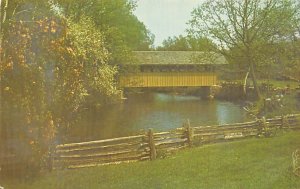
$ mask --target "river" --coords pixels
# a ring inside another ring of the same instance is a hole
[[[81,116],[80,120],[68,131],[68,135],[66,136],[66,142],[78,142],[101,139],[133,135],[147,131],[149,128],[153,128],[155,132],[160,131],[165,131],[180,127],[188,118],[192,126],[210,125],[241,122],[246,120],[246,114],[241,105],[226,101],[212,100],[205,100],[195,96],[174,95],[161,93],[141,93],[139,94],[131,94],[127,95],[127,100],[120,104],[110,105],[97,110],[85,110]]]

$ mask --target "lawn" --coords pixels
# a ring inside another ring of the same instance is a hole
[[[245,189],[252,188],[259,189],[264,188],[277,189],[295,189],[300,188],[300,178],[292,175],[291,159],[291,155],[293,151],[300,147],[300,132],[289,132],[285,133],[279,133],[278,136],[271,138],[255,138],[239,141],[209,145],[205,146],[182,150],[170,157],[153,161],[95,167],[72,170],[56,171],[41,176],[31,181],[20,183],[16,181],[6,181],[6,185],[0,182],[7,189],[13,188],[38,189],[86,189],[90,188],[105,189],[131,188],[129,189],[156,188],[168,188],[172,189],[177,188],[212,188]]]
[[[272,86],[276,88],[277,87],[282,88],[287,87],[288,84],[292,90],[293,89],[294,89],[298,87],[299,86],[299,82],[293,81],[286,81],[282,80],[284,81],[278,80],[259,80],[260,85],[262,83],[268,83],[274,85]]]
[[[258,80],[259,85],[260,84],[264,83],[266,84],[270,84],[275,88],[283,88],[287,86],[288,85],[289,85],[291,89],[295,89],[295,88],[299,87],[299,82],[293,81],[283,80],[279,80],[269,79],[271,80],[264,79],[260,79],[262,80]],[[232,80],[232,82],[244,83],[243,82],[245,81],[243,80]],[[226,82],[226,80],[221,80],[221,82]],[[252,84],[252,82],[250,79],[250,84]]]

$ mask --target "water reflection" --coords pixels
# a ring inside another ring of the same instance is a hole
[[[79,121],[70,132],[67,137],[68,142],[74,142],[101,139],[132,135],[152,128],[156,131],[163,131],[168,130],[182,126],[183,122],[189,119],[192,125],[205,125],[220,124],[245,121],[246,116],[241,106],[237,104],[215,100],[203,100],[198,97],[190,96],[172,95],[160,93],[144,93],[140,94],[132,94],[128,95],[128,99],[121,104],[113,105],[108,106],[100,110],[87,110],[81,115],[81,119]]]

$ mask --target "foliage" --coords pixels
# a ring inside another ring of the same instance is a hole
[[[65,27],[67,27],[66,36],[62,39],[58,39],[53,45],[52,57],[56,57],[53,61],[52,68],[54,75],[52,79],[54,95],[52,104],[54,104],[52,112],[55,114],[58,119],[57,122],[63,122],[64,128],[72,121],[76,120],[77,113],[81,108],[87,104],[103,104],[114,101],[117,98],[118,92],[114,78],[117,71],[115,67],[110,66],[106,63],[109,55],[104,45],[103,36],[95,27],[93,23],[87,18],[83,17],[77,24],[67,20]]]
[[[212,41],[206,38],[197,38],[193,36],[184,36],[180,35],[178,36],[170,37],[162,42],[163,46],[159,47],[157,47],[157,50],[170,51],[207,51],[214,47],[215,46]]]
[[[15,8],[20,14],[12,14],[6,22],[6,26],[1,29],[2,36],[1,47],[0,81],[1,93],[1,147],[1,153],[16,154],[16,161],[21,161],[24,166],[30,167],[30,171],[36,172],[41,166],[47,164],[48,155],[56,141],[57,129],[64,130],[69,127],[70,123],[76,119],[78,111],[87,103],[103,104],[115,100],[118,93],[114,79],[117,69],[107,64],[109,54],[105,46],[103,35],[89,18],[83,17],[76,23],[58,16],[52,12],[49,5],[31,2],[19,1]]]
[[[1,131],[2,151],[8,154],[14,154],[20,159],[31,166],[33,171],[40,166],[40,160],[46,157],[55,136],[56,129],[53,122],[53,116],[49,108],[50,104],[49,99],[49,87],[47,84],[46,59],[48,58],[48,52],[52,39],[56,36],[55,27],[49,27],[49,23],[55,25],[54,21],[45,18],[35,22],[18,20],[14,20],[8,25],[9,34],[4,37],[1,67]]]
[[[235,0],[228,0],[224,1],[218,0],[204,2],[201,6],[195,9],[192,13],[192,19],[190,23],[191,28],[190,33],[196,36],[204,36],[216,42],[218,46],[215,50],[222,53],[229,59],[242,62],[250,68],[251,77],[258,97],[260,99],[260,92],[257,84],[255,71],[261,63],[274,61],[278,45],[281,41],[287,41],[289,37],[294,35],[299,25],[299,13],[298,9],[299,5],[298,1],[272,0],[268,1],[260,0],[247,0],[243,1]]]
[[[153,42],[154,38],[150,31],[146,29],[145,25],[137,19],[133,12],[136,6],[136,2],[129,0],[113,0],[115,1],[107,0],[91,0],[80,2],[75,1],[71,0],[58,0],[59,7],[61,6],[66,17],[71,18],[76,22],[84,15],[90,17],[94,22],[97,28],[103,32],[106,42],[107,48],[111,54],[110,63],[114,64],[119,63],[123,63],[131,60],[132,56],[131,54],[131,50],[149,50]]]

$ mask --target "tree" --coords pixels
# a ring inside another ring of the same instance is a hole
[[[49,108],[50,104],[47,103],[48,98],[47,93],[46,76],[45,67],[46,69],[47,49],[51,41],[57,37],[56,20],[45,19],[47,15],[43,18],[36,12],[33,5],[38,5],[31,2],[17,2],[20,4],[7,4],[12,6],[9,10],[14,10],[15,13],[11,12],[7,12],[7,16],[5,22],[5,27],[1,27],[3,36],[2,41],[0,72],[1,106],[0,110],[1,126],[1,144],[0,148],[9,154],[12,153],[16,155],[16,159],[22,162],[24,166],[29,165],[34,172],[47,157],[50,148],[53,143],[55,136],[56,128],[53,123],[53,115]],[[41,12],[48,9],[44,6],[39,6]],[[36,16],[36,21],[31,18]],[[49,27],[50,22],[53,27]],[[6,167],[3,167],[4,172]]]
[[[157,47],[157,50],[170,51],[207,51],[214,46],[213,42],[207,38],[190,36],[191,35],[185,36],[179,35],[178,37],[176,36],[172,37],[168,37],[168,39],[164,40],[161,47]]]
[[[217,43],[218,47],[214,50],[224,54],[228,59],[237,58],[244,61],[244,62],[250,69],[250,73],[257,96],[259,99],[261,97],[256,78],[256,70],[260,63],[264,62],[266,59],[270,61],[273,57],[270,55],[275,53],[274,52],[278,43],[288,39],[286,38],[296,32],[296,23],[299,23],[299,6],[298,1],[294,0],[287,1],[285,0],[246,0],[242,1],[238,0],[211,0],[205,2],[199,7],[193,10],[190,25],[191,26],[190,33],[196,36],[205,36]],[[236,49],[233,51],[230,49]]]
[[[172,39],[172,37],[168,37],[168,39],[165,39],[162,43],[162,47],[157,47],[157,50],[175,51],[185,51],[190,49],[187,39],[181,35],[177,36],[179,37],[174,36]]]
[[[14,10],[9,12],[1,31],[3,37],[2,42],[0,72],[0,104],[0,151],[5,150],[5,152],[15,154],[17,159],[21,161],[24,166],[29,165],[32,171],[39,169],[43,161],[47,158],[56,138],[57,130],[63,130],[69,127],[70,123],[75,120],[81,107],[87,103],[102,104],[113,101],[118,94],[115,81],[116,68],[107,64],[109,54],[106,48],[103,35],[96,27],[92,20],[83,16],[76,23],[60,16],[51,8],[51,4],[29,1],[20,1],[15,4],[11,3],[8,10]]]
[[[104,35],[105,40],[107,48],[111,54],[109,62],[113,64],[127,62],[131,60],[131,50],[149,50],[154,41],[154,37],[141,21],[140,22],[133,13],[136,6],[135,2],[131,0],[92,0],[84,1],[80,2],[72,0],[58,0],[59,7],[60,5],[66,17],[71,19],[75,22],[79,20],[84,15],[90,18],[94,22],[97,29],[101,31]]]

